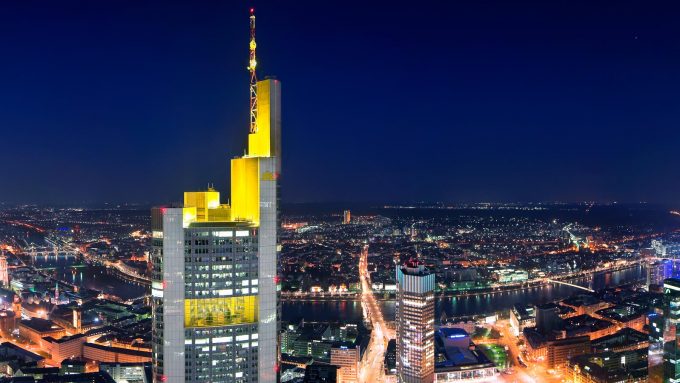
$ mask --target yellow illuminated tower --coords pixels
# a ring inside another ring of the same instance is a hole
[[[246,155],[231,160],[231,204],[221,203],[219,192],[212,188],[202,191],[185,192],[183,206],[154,208],[152,212],[153,266],[152,294],[153,298],[153,370],[154,382],[182,383],[187,382],[254,382],[273,383],[277,381],[278,367],[277,339],[279,322],[277,304],[279,281],[277,274],[278,249],[277,245],[278,199],[277,181],[280,173],[280,81],[273,79],[257,80],[255,73],[255,15],[251,9],[250,16],[251,35],[249,68],[251,81],[250,123]]]

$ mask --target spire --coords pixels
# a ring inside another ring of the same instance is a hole
[[[256,55],[255,20],[254,8],[250,8],[250,27],[249,58],[249,64],[248,69],[250,73],[250,133],[254,133],[257,132],[257,99],[256,86],[257,82],[256,67],[257,66]]]

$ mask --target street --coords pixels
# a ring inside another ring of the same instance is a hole
[[[359,378],[360,382],[385,382],[384,369],[384,359],[386,344],[395,335],[387,327],[381,310],[373,294],[370,278],[367,268],[368,264],[368,245],[365,245],[362,251],[359,263],[359,269],[362,291],[362,305],[366,321],[372,324],[371,339],[368,348],[365,353],[361,363]]]

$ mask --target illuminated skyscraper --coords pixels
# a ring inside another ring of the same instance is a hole
[[[351,214],[350,210],[344,210],[343,215],[343,224],[349,224],[351,220]]]
[[[424,266],[416,261],[409,261],[404,266],[398,267],[396,273],[397,284],[396,335],[397,350],[396,359],[398,381],[408,383],[434,382],[434,297],[435,275],[427,270]]]
[[[662,285],[664,280],[673,276],[673,264],[672,260],[668,259],[662,259],[664,260],[656,261],[652,262],[647,265],[647,280],[646,284],[649,289],[650,284],[659,287]]]
[[[663,382],[677,383],[680,382],[680,333],[678,328],[680,324],[680,279],[670,278],[663,281],[664,301],[664,326],[663,330],[664,334],[663,357]]]
[[[255,124],[251,124],[246,155],[231,160],[231,204],[221,204],[219,192],[211,188],[206,191],[185,192],[183,206],[154,208],[152,213],[153,248],[152,257],[153,269],[152,286],[153,306],[153,382],[181,383],[186,382],[272,383],[277,381],[278,290],[277,263],[277,212],[278,198],[277,182],[280,166],[280,82],[271,78],[254,83],[250,93],[256,97],[256,111],[251,100],[251,116],[255,116]],[[254,16],[251,10],[251,80],[254,70]]]
[[[9,285],[8,265],[7,260],[3,252],[0,256],[0,282],[2,285],[2,287],[8,287]]]

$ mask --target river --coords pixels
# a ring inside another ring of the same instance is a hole
[[[514,303],[528,304],[549,302],[565,298],[580,290],[576,288],[559,284],[549,284],[540,287],[528,288],[524,290],[462,297],[450,297],[438,299],[436,306],[436,318],[439,319],[443,312],[449,317],[457,317],[491,313],[511,308]],[[61,259],[38,257],[34,266],[42,268],[53,268],[44,271],[55,277],[83,287],[117,295],[124,299],[134,298],[148,293],[146,287],[128,282],[106,273],[105,267],[99,266],[76,267],[75,258]],[[309,321],[361,321],[363,317],[360,301],[282,301],[282,317],[284,321],[296,322],[302,319]],[[596,290],[641,281],[645,276],[645,269],[640,265],[625,270],[596,274],[569,282]],[[395,301],[381,301],[382,308],[387,320],[394,320]]]
[[[57,279],[66,281],[75,285],[103,292],[107,294],[112,294],[124,299],[129,299],[139,297],[149,293],[149,288],[120,279],[113,275],[108,274],[104,266],[97,266],[87,265],[84,267],[74,258],[37,257],[34,264],[36,268],[41,268],[47,274]]]
[[[435,309],[437,321],[444,312],[449,317],[460,317],[491,313],[510,309],[515,303],[536,304],[550,302],[562,299],[582,290],[561,284],[550,284],[539,287],[529,288],[524,290],[463,297],[442,298],[437,301]],[[332,320],[351,321],[355,322],[363,319],[362,307],[359,301],[298,301],[283,301],[282,306],[282,320],[292,322],[297,322],[303,318],[307,321],[321,321]],[[570,281],[572,283],[597,290],[642,281],[645,277],[645,269],[641,266],[637,266],[620,271],[600,273]],[[382,308],[387,320],[393,320],[395,313],[395,301],[383,301]]]

